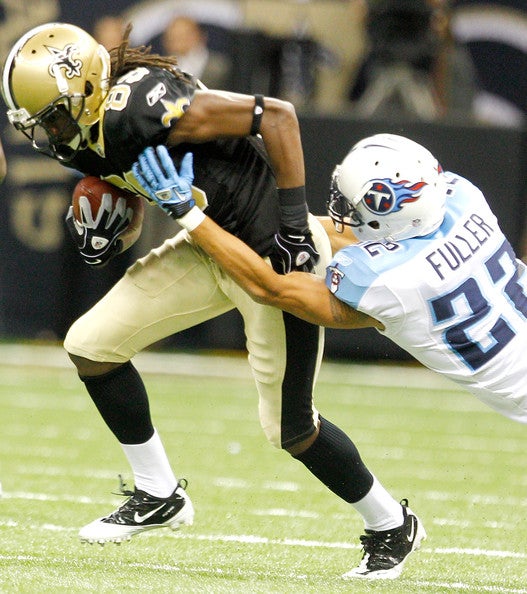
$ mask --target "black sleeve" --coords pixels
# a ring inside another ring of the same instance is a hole
[[[110,138],[112,143],[133,143],[139,147],[144,147],[165,141],[170,129],[185,112],[192,102],[196,88],[196,81],[180,73],[158,68],[138,68],[121,78],[118,84],[114,85],[110,91],[106,106],[104,136]]]

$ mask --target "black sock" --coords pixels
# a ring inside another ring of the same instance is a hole
[[[144,443],[150,439],[154,433],[154,429],[151,419],[148,398],[144,384],[139,374],[130,361],[103,375],[88,377],[79,377],[84,383],[94,403],[102,417],[121,444],[135,444]]]
[[[333,492],[349,503],[353,503],[363,498],[369,491],[373,483],[373,476],[364,464],[356,447],[344,432],[332,423],[321,417],[319,435],[312,445],[304,452],[293,457],[300,461],[323,483]]]

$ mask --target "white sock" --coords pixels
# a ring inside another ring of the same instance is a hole
[[[165,498],[171,495],[177,486],[177,480],[172,470],[160,438],[156,430],[153,436],[146,442],[142,444],[121,444],[126,457],[132,469],[134,476],[135,487],[157,497]]]
[[[402,526],[403,520],[403,513],[401,504],[396,501],[384,488],[375,477],[373,484],[367,495],[357,502],[352,504],[358,513],[363,517],[365,528],[371,530],[378,531],[382,531]]]

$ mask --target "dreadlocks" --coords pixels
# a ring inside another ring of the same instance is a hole
[[[141,46],[133,48],[129,48],[129,37],[132,30],[132,24],[129,23],[124,32],[122,40],[119,46],[110,50],[111,66],[110,86],[114,84],[118,78],[130,71],[140,66],[151,67],[157,67],[169,70],[176,76],[183,78],[187,78],[184,73],[177,69],[177,59],[173,56],[162,56],[151,52],[151,46]]]

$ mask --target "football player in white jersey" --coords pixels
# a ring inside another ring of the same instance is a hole
[[[257,302],[275,306],[313,323],[336,328],[373,327],[405,349],[426,366],[452,379],[500,413],[516,421],[527,423],[527,302],[527,277],[525,265],[517,259],[480,190],[459,175],[443,171],[437,160],[427,149],[407,138],[389,134],[378,134],[359,141],[334,171],[327,208],[337,234],[350,226],[355,235],[339,241],[343,245],[327,268],[325,278],[298,272],[281,276],[243,243],[218,227],[200,211],[192,208],[182,222],[194,241],[219,263],[236,282]],[[386,560],[386,550],[399,541],[395,535],[389,543],[382,533],[366,529],[361,565],[344,577],[375,577]],[[153,194],[163,183],[156,174],[156,160],[151,149],[147,149],[133,168]],[[192,170],[171,173],[172,183],[184,194],[192,179]]]

